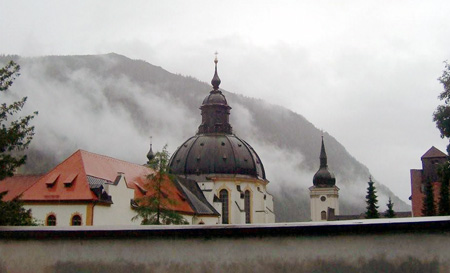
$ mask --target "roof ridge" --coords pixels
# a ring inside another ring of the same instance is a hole
[[[92,152],[80,149],[81,155],[83,155],[83,153],[92,155],[93,156],[101,157],[107,159],[117,161],[124,163],[128,165],[132,165],[140,167],[144,167],[146,166],[135,163],[130,162],[120,159],[115,158],[115,157],[104,155]]]
[[[42,173],[40,174],[15,174],[12,176],[17,177],[27,177],[38,176],[42,176],[46,174],[47,173]]]
[[[421,158],[428,158],[443,157],[447,157],[447,155],[443,152],[434,146],[432,146],[432,147],[428,149],[425,153],[426,154],[423,154]]]
[[[70,159],[78,153],[80,153],[80,158],[81,156],[81,151],[83,150],[79,149],[73,153],[68,157],[64,160],[52,168],[47,172],[42,175],[41,179],[38,180],[40,180],[50,173],[51,172],[53,171]]]

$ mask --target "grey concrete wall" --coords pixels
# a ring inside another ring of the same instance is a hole
[[[450,217],[429,217],[404,221],[400,220],[356,221],[317,223],[205,227],[200,226],[172,227],[136,227],[83,228],[49,229],[45,227],[25,228],[0,227],[0,271],[5,272],[449,272],[450,251]]]

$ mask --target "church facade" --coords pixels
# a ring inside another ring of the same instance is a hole
[[[327,157],[325,149],[324,141],[322,136],[321,150],[320,155],[320,168],[316,173],[313,178],[313,186],[309,188],[310,192],[311,220],[314,221],[326,221],[331,217],[329,216],[339,215],[339,188],[335,185],[336,181],[335,177],[333,173],[329,171],[327,161]]]
[[[205,97],[200,108],[202,120],[197,133],[184,142],[174,153],[169,163],[171,173],[187,179],[195,180],[207,200],[220,214],[220,224],[270,223],[276,222],[273,207],[273,197],[267,191],[266,187],[269,182],[266,178],[264,167],[262,162],[254,149],[245,141],[233,134],[232,127],[229,121],[229,117],[231,108],[228,104],[226,98],[219,88],[221,81],[217,72],[217,57],[215,63],[215,73],[211,82],[214,89]]]

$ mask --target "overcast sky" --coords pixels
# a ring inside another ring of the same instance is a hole
[[[175,73],[192,76],[207,83],[211,80],[214,52],[219,51],[219,74],[222,80],[221,88],[237,93],[266,100],[272,103],[284,106],[304,116],[316,126],[333,135],[358,160],[369,167],[373,176],[388,186],[406,202],[410,194],[410,169],[421,167],[420,157],[433,145],[445,152],[447,140],[441,140],[432,120],[432,113],[440,101],[436,98],[442,89],[437,79],[441,75],[445,60],[450,59],[450,21],[448,17],[450,1],[210,1],[0,1],[0,54],[17,54],[25,56],[119,53],[134,59],[141,59]]]

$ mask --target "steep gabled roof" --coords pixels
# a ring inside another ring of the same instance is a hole
[[[110,157],[81,150],[78,150],[68,158],[58,165],[48,173],[42,176],[24,192],[21,199],[25,201],[95,201],[99,200],[97,195],[91,190],[99,187],[103,184],[111,184],[113,186],[119,175],[123,175],[125,179],[127,187],[134,190],[134,197],[138,198],[143,196],[142,188],[147,190],[146,195],[150,195],[154,193],[153,189],[147,185],[148,181],[147,176],[155,172],[145,166],[132,163]],[[183,193],[167,178],[163,184],[163,192],[166,197],[176,202],[169,204],[169,208],[184,213],[193,214],[194,212]],[[111,200],[114,201],[114,195]]]
[[[54,200],[61,201],[97,200],[96,196],[90,189],[87,180],[82,157],[84,151],[79,150],[42,177],[41,179],[26,191],[24,193],[21,199],[25,201],[50,201]],[[63,184],[71,182],[70,187],[67,187]]]
[[[178,188],[175,181],[173,181],[166,175],[163,179],[161,186],[161,190],[163,197],[167,202],[162,201],[163,205],[164,206],[171,210],[174,210],[183,213],[191,214],[195,214],[197,212],[195,210],[188,201],[188,198],[185,193]],[[154,188],[149,180],[144,177],[137,180],[135,184],[137,190],[135,190],[135,198],[141,198],[145,196],[153,196],[156,192],[155,188]]]
[[[421,158],[421,159],[428,158],[438,158],[447,157],[447,155],[435,147],[433,145]]]
[[[179,190],[183,192],[191,206],[194,210],[196,214],[201,215],[207,215],[218,216],[220,215],[217,211],[207,200],[202,191],[198,185],[196,181],[190,179],[186,179],[180,176],[177,176],[174,182]]]
[[[15,198],[21,195],[25,191],[37,182],[43,175],[14,175],[13,177],[9,177],[4,179],[0,181],[0,193],[7,191],[7,194],[3,197],[2,201],[10,201]]]
[[[124,175],[127,187],[134,190],[134,194],[135,198],[142,197],[143,193],[139,188],[146,188],[147,176],[154,171],[144,166],[105,156],[81,150],[78,150],[73,154],[39,179],[24,192],[21,199],[25,201],[91,201],[98,200],[98,197],[91,189],[101,186],[100,184],[104,183],[113,185],[119,175]],[[181,192],[170,182],[164,183],[163,190],[168,197],[176,201],[170,208],[181,212],[192,213],[194,212]],[[151,188],[146,194],[152,194]]]

